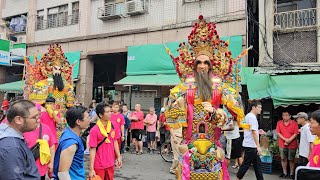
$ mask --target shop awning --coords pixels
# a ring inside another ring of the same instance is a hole
[[[249,68],[250,70],[244,74],[245,79],[248,89],[249,99],[253,99],[272,98],[274,107],[282,106],[285,107],[291,105],[308,104],[313,103],[320,104],[320,74],[291,75],[274,75],[274,76],[267,74],[253,74],[253,68]]]
[[[161,86],[174,86],[180,83],[180,81],[177,74],[159,74],[157,75],[144,75],[128,76],[124,78],[119,81],[114,83],[114,85],[142,85]]]
[[[2,84],[0,84],[0,90],[1,92],[16,93],[23,93],[23,91],[24,81],[20,80],[22,81],[18,81]]]
[[[169,55],[166,51],[165,47],[168,47],[175,57],[179,53],[177,50],[179,47],[180,42],[170,42],[163,44],[149,44],[138,46],[128,46],[128,56],[127,67],[126,72],[127,76],[119,81],[114,83],[114,85],[142,85],[165,86],[174,86],[180,83],[180,81],[176,73],[175,68]],[[233,36],[229,37],[222,37],[221,39],[225,40],[229,40],[230,44],[229,48],[232,52],[233,56],[240,54],[242,50],[242,36]]]

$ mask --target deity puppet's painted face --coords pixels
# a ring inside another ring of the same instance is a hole
[[[197,57],[195,63],[195,67],[197,72],[201,72],[204,73],[204,72],[208,73],[210,68],[210,60],[208,56],[204,55],[201,55]]]
[[[61,67],[59,66],[53,66],[53,72],[52,70],[53,74],[53,75],[57,75],[61,74]]]

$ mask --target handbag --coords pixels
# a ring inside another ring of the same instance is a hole
[[[40,145],[38,141],[35,145],[30,148],[30,150],[31,150],[35,160],[38,160],[36,159],[40,158]],[[40,122],[40,126],[39,135],[38,139],[42,139],[42,126]]]

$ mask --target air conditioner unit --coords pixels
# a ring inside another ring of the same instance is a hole
[[[26,36],[21,36],[17,38],[17,43],[26,43]]]
[[[147,10],[147,6],[146,2],[148,1],[145,0],[135,0],[131,1],[128,1],[126,6],[127,14],[130,15],[137,15],[144,14]]]
[[[116,4],[114,3],[108,3],[110,4],[105,4],[104,8],[103,9],[102,13],[99,17],[99,19],[103,20],[107,20],[121,18],[121,13],[116,10]]]
[[[198,0],[184,0],[185,3],[189,3],[197,1]]]

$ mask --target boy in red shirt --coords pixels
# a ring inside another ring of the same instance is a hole
[[[290,113],[286,111],[284,111],[283,113],[282,111],[282,116],[283,120],[279,120],[276,127],[276,130],[278,134],[278,142],[281,159],[281,163],[283,172],[284,173],[280,175],[280,178],[293,178],[294,174],[295,165],[294,160],[295,160],[296,150],[298,146],[297,140],[298,130],[298,125],[295,121],[290,119],[291,117]],[[287,162],[289,159],[290,171],[290,176],[287,175]]]
[[[112,106],[111,123],[113,124],[116,135],[115,136],[115,140],[117,140],[119,148],[121,148],[121,142],[124,141],[124,127],[125,121],[123,116],[120,112],[119,114],[119,104],[116,102],[114,102]]]
[[[89,174],[90,178],[95,177],[93,176],[99,175],[102,180],[114,180],[114,170],[115,154],[117,158],[117,165],[120,169],[122,165],[122,159],[120,153],[118,144],[115,138],[116,133],[112,124],[110,120],[111,118],[111,108],[107,104],[103,103],[99,103],[96,107],[96,112],[99,118],[96,125],[90,130],[90,137],[89,141],[90,151],[90,170]]]

